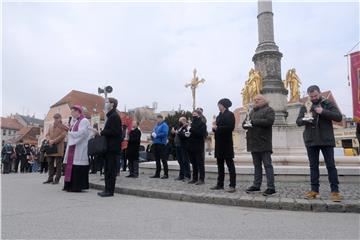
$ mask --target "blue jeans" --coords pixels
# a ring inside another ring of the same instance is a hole
[[[180,168],[179,174],[179,178],[183,179],[184,178],[189,178],[191,177],[190,170],[190,164],[188,155],[186,150],[181,147],[176,147],[176,155]]]
[[[339,192],[338,185],[339,184],[337,170],[335,165],[334,154],[334,148],[330,146],[314,146],[310,147],[307,147],[307,152],[309,160],[310,167],[311,189],[311,190],[315,192],[319,192],[319,185],[320,187],[319,180],[320,175],[319,170],[319,157],[320,149],[323,155],[328,173],[328,177],[330,184],[331,192]]]

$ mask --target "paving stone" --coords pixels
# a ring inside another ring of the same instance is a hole
[[[309,211],[311,211],[311,202],[310,204],[309,200],[303,199],[295,199],[295,205],[294,210]]]
[[[253,207],[261,208],[265,208],[266,207],[266,203],[265,202],[266,198],[264,197],[263,197],[258,196],[254,197],[252,201],[253,201]]]
[[[345,205],[342,203],[337,203],[330,200],[325,200],[324,202],[327,206],[327,211],[330,212],[345,212]]]
[[[311,207],[312,211],[317,212],[326,212],[327,210],[327,204],[322,200],[318,199],[314,199],[312,200],[308,200],[311,205]]]
[[[240,197],[238,203],[239,201],[239,205],[243,207],[253,207],[253,196],[249,195],[244,195]]]
[[[265,201],[266,207],[266,208],[271,209],[280,209],[280,198],[278,197],[268,197],[268,199],[267,197]]]
[[[288,210],[295,210],[295,199],[291,198],[280,198],[280,205],[281,209]]]
[[[344,202],[345,201],[341,202],[344,204],[344,208],[345,212],[349,212],[360,213],[360,205],[359,201],[348,201]]]

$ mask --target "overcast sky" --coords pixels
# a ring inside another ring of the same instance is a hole
[[[217,3],[194,2],[190,3],[121,3],[117,2],[81,3],[62,2],[16,3],[6,1],[2,7],[2,116],[17,113],[34,114],[42,119],[51,106],[73,89],[97,94],[97,87],[109,84],[115,89],[111,95],[119,99],[119,109],[139,107],[158,102],[158,110],[176,110],[181,103],[182,109],[191,109],[191,91],[183,86],[192,79],[192,71],[195,66],[201,79],[205,77],[206,81],[197,91],[198,106],[202,106],[209,117],[218,112],[217,101],[225,96],[233,101],[233,109],[241,106],[241,90],[250,70],[254,65],[251,59],[258,44],[257,23],[257,2]],[[359,40],[359,2],[332,2],[301,2],[297,3],[273,2],[275,37],[275,41],[283,54],[282,63],[282,75],[284,79],[288,69],[295,67],[302,82],[302,91],[312,84],[318,84],[322,90],[331,90],[344,114],[352,116],[352,104],[351,91],[347,84],[347,62],[344,56]]]

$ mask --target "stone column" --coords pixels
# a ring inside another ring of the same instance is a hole
[[[272,10],[272,2],[268,0],[258,0],[258,37],[259,43],[252,59],[255,65],[255,70],[260,71],[263,79],[263,83],[262,92],[270,102],[270,106],[275,110],[275,121],[274,125],[276,126],[286,125],[287,109],[287,94],[288,92],[284,87],[281,76],[281,60],[282,54],[274,41],[273,13]]]

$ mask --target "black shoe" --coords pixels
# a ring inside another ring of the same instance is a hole
[[[168,175],[165,175],[160,178],[162,179],[168,179],[169,178]]]
[[[55,181],[51,183],[54,185],[59,184],[59,181]]]
[[[187,183],[189,184],[194,184],[199,181],[196,180],[192,180]]]
[[[48,184],[53,182],[53,180],[48,180],[44,182],[42,183],[44,184]]]
[[[196,182],[195,185],[204,185],[206,183],[202,180],[200,180]]]
[[[130,178],[134,177],[134,176],[130,174],[131,175],[129,175],[125,177]]]
[[[160,176],[156,175],[152,176],[149,178],[160,178]]]
[[[216,185],[216,186],[210,188],[210,190],[223,190],[224,188],[225,187],[221,186]]]
[[[246,193],[251,193],[260,191],[260,188],[259,188],[252,186],[246,189]]]
[[[275,189],[266,189],[263,193],[262,195],[264,196],[268,196],[276,193]]]
[[[105,192],[98,192],[100,193],[96,193],[101,197],[110,197],[114,195],[113,193]]]

